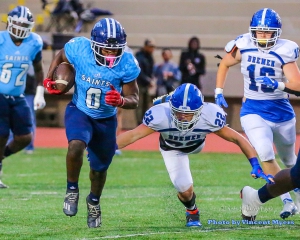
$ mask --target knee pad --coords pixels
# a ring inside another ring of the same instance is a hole
[[[189,181],[185,178],[178,178],[180,179],[176,179],[173,183],[174,186],[178,192],[184,192],[188,190],[193,184],[193,182],[191,181]]]
[[[275,152],[274,154],[273,146],[264,145],[264,146],[257,147],[256,145],[255,149],[258,154],[261,161],[267,161],[275,159]]]

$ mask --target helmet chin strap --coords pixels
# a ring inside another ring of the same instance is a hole
[[[107,57],[106,55],[106,60],[109,64],[109,66],[107,67],[112,68],[113,65],[115,60],[115,56],[113,55],[108,55]]]

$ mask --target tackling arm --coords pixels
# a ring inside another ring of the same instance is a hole
[[[265,180],[268,184],[274,183],[273,176],[271,175],[266,176],[261,168],[257,158],[256,156],[256,152],[255,150],[247,139],[240,134],[234,130],[226,126],[219,130],[219,131],[215,132],[215,134],[226,140],[234,143],[239,146],[243,153],[245,154],[249,161],[252,167],[251,176],[254,178],[261,178]]]
[[[256,157],[257,154],[254,148],[253,148],[248,140],[240,134],[231,128],[227,126],[226,126],[214,133],[220,137],[226,140],[234,143],[239,146],[242,151],[248,159],[255,157]]]
[[[117,136],[117,141],[118,149],[121,149],[135,142],[140,139],[145,137],[155,132],[154,130],[150,128],[143,124],[141,124],[132,130],[130,130]]]

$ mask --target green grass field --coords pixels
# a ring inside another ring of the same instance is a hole
[[[249,173],[251,169],[249,164],[243,155],[235,154],[211,154],[205,153],[190,156],[198,207],[200,208],[203,227],[199,228],[185,228],[185,209],[176,197],[176,192],[171,183],[159,152],[142,152],[124,151],[121,156],[116,156],[109,170],[107,182],[101,199],[102,217],[102,228],[89,229],[86,224],[86,211],[85,198],[89,192],[88,161],[84,163],[80,180],[80,198],[78,215],[71,218],[65,216],[62,211],[63,201],[66,186],[65,159],[66,149],[37,149],[33,155],[27,155],[20,153],[4,160],[4,174],[3,181],[11,187],[0,191],[0,239],[31,239],[76,239],[85,240],[108,239],[250,239],[300,239],[300,214],[291,218],[293,224],[285,224],[279,217],[279,213],[282,209],[281,201],[277,198],[265,204],[256,220],[263,220],[268,224],[252,225],[242,224],[238,225],[233,223],[241,220],[240,215],[241,201],[239,197],[239,191],[245,184],[258,188],[264,184],[263,180],[253,180]],[[273,220],[279,220],[276,224]]]

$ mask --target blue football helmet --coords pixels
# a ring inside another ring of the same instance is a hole
[[[23,39],[27,38],[30,34],[34,25],[34,22],[32,14],[28,8],[23,6],[17,6],[12,10],[8,13],[7,22],[7,31],[13,36],[18,39]]]
[[[171,110],[171,118],[175,125],[178,130],[183,131],[188,131],[192,130],[195,125],[199,120],[202,108],[203,108],[204,100],[203,96],[200,90],[194,85],[189,83],[185,83],[176,88],[174,92],[171,97],[169,102]],[[184,120],[178,119],[177,113],[186,114],[190,114],[190,113],[194,114],[192,119],[188,122]]]
[[[103,66],[113,67],[117,65],[120,61],[125,49],[126,43],[127,45],[126,38],[127,36],[123,27],[119,22],[112,18],[105,18],[98,21],[94,26],[91,32],[91,47],[94,53],[94,56],[97,63]],[[106,56],[102,54],[102,49],[108,50],[117,50],[117,55],[110,55]]]
[[[281,34],[282,30],[281,29],[282,25],[280,16],[273,10],[269,8],[263,8],[256,12],[253,16],[250,22],[249,33],[250,31],[251,39],[256,46],[261,49],[269,49],[273,47],[276,43]],[[273,32],[272,37],[269,39],[258,39],[256,36],[256,31],[264,31]]]

